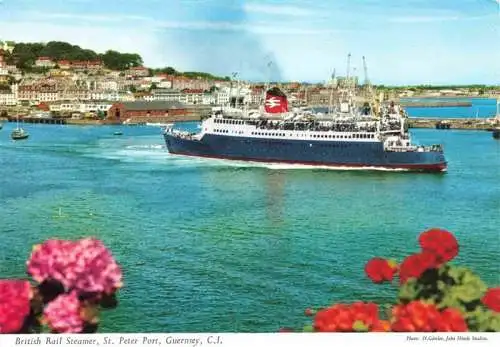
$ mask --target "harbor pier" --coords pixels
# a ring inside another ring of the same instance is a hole
[[[447,129],[477,130],[491,130],[495,125],[493,121],[483,118],[430,118],[412,117],[408,117],[409,128],[424,128]]]
[[[30,117],[19,117],[19,121],[20,123],[39,124],[67,124],[67,120],[63,118],[50,118]],[[8,117],[8,122],[18,122],[17,117]]]

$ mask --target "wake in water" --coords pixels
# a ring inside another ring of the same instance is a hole
[[[229,159],[207,158],[199,158],[174,154],[176,155],[169,155],[173,157],[185,158],[185,160],[191,160],[201,162],[211,163],[212,165],[240,167],[246,167],[263,168],[271,170],[319,170],[342,171],[376,171],[399,172],[406,172],[411,170],[399,168],[385,168],[370,166],[357,167],[341,166],[336,167],[332,166],[311,165],[303,164],[273,163],[269,163],[246,161],[233,160]]]
[[[149,138],[136,138],[131,141],[112,141],[108,139],[100,141],[97,147],[92,150],[88,155],[97,158],[102,158],[116,160],[131,163],[135,162],[140,163],[161,164],[162,168],[166,168],[207,167],[228,167],[251,168],[262,168],[272,170],[319,170],[342,171],[373,171],[402,172],[411,171],[407,169],[374,167],[373,166],[357,167],[339,166],[339,167],[281,163],[269,163],[213,158],[207,158],[195,157],[173,154],[169,153],[165,145],[156,143],[151,143],[153,139]]]

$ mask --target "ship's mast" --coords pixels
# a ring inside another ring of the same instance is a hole
[[[371,83],[368,76],[368,70],[366,62],[365,56],[362,57],[363,61],[364,77],[365,77],[364,84],[364,85],[366,92],[366,96],[368,100],[369,104],[371,108],[374,107],[374,102],[375,102]]]
[[[340,111],[342,113],[347,113],[351,111],[350,88],[350,72],[351,66],[350,68],[351,53],[349,53],[347,59],[347,68],[346,75],[345,79],[340,87],[339,93]]]
[[[266,65],[267,67],[266,80],[262,96],[260,107],[261,110],[264,111],[264,109],[266,94],[270,87],[271,81],[271,69],[273,64],[273,60],[269,60]]]
[[[334,70],[331,77],[330,86],[330,92],[329,105],[328,114],[330,114],[330,116],[333,112],[333,96],[334,84],[336,72],[335,68]]]
[[[349,81],[350,75],[350,65],[351,57],[351,53],[348,54],[347,63],[347,68],[346,75],[347,81]]]
[[[236,78],[238,74],[237,72],[233,72],[231,75],[230,84],[230,88],[228,102],[228,107],[230,110],[231,106],[231,101],[233,94],[233,82],[235,78]]]
[[[368,76],[368,70],[366,62],[365,56],[362,57],[363,62],[363,66],[365,78],[364,83],[365,86],[370,92],[371,86]]]

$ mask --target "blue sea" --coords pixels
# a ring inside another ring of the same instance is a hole
[[[473,104],[469,107],[406,107],[406,111],[410,117],[437,118],[491,118],[496,116],[496,100],[489,98],[428,98],[424,99],[414,98],[409,98],[407,99],[402,99],[402,101],[408,100],[416,102],[436,101],[459,102],[469,101]]]
[[[119,295],[119,308],[103,313],[101,332],[272,332],[283,326],[301,326],[307,321],[303,316],[303,308],[359,300],[375,300],[381,303],[390,303],[396,293],[393,285],[374,286],[363,274],[364,263],[373,256],[393,257],[400,260],[410,253],[418,251],[417,234],[431,227],[446,228],[455,233],[461,246],[457,262],[471,267],[490,285],[500,284],[498,267],[500,199],[500,141],[493,140],[490,132],[422,129],[411,130],[417,143],[443,143],[450,168],[445,174],[357,171],[299,170],[289,167],[242,164],[217,160],[187,158],[171,155],[166,150],[158,127],[85,127],[54,125],[24,125],[31,135],[25,142],[12,142],[8,136],[15,125],[10,123],[0,130],[0,277],[25,277],[25,262],[33,245],[49,238],[75,238],[95,236],[103,240],[123,266],[125,284]],[[195,130],[196,123],[180,125]],[[124,136],[112,136],[120,128]]]
[[[412,98],[402,99],[402,101],[408,100],[415,102],[433,102],[444,101],[453,103],[454,102],[471,102],[471,106],[463,107],[457,107],[453,106],[447,107],[404,107],[410,117],[433,118],[491,118],[496,116],[496,100],[489,98]],[[328,107],[317,107],[313,109],[317,112],[328,113]]]

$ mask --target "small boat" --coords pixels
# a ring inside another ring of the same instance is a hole
[[[3,124],[4,123],[0,122],[0,131],[3,127]]]
[[[500,127],[496,127],[498,128],[493,129],[493,131],[492,135],[494,139],[500,139]]]
[[[11,138],[14,140],[21,140],[26,139],[30,136],[29,135],[24,129],[20,128],[17,128],[13,130],[11,134]]]
[[[118,136],[123,135],[123,132],[119,131],[117,131],[113,133],[113,135]]]
[[[17,125],[16,129],[13,130],[11,134],[11,138],[14,140],[21,140],[26,139],[29,137],[29,133],[19,126],[19,117],[17,117]]]
[[[451,125],[448,121],[439,121],[435,124],[435,128],[438,129],[450,129]]]

